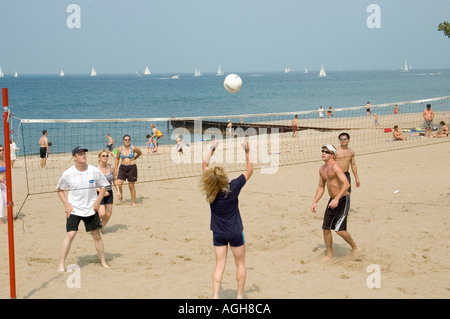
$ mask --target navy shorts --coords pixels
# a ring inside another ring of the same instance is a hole
[[[111,195],[105,196],[104,196],[100,204],[101,205],[109,204],[113,204],[113,191],[111,190],[107,190],[107,192]],[[98,191],[97,194],[98,196]]]
[[[78,216],[73,214],[70,214],[69,218],[66,219],[66,230],[67,232],[72,231],[78,231],[78,228],[80,221],[83,221],[87,232],[95,230],[102,227],[101,221],[99,217],[98,212],[95,212],[95,214],[87,217]]]
[[[216,246],[225,246],[229,244],[230,244],[231,247],[238,247],[244,245],[245,243],[244,233],[243,232],[236,234],[220,234],[213,232],[213,245]]]

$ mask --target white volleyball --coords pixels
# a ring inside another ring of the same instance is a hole
[[[227,91],[231,93],[235,93],[239,91],[241,89],[242,85],[242,79],[236,74],[231,74],[227,75],[224,81],[224,87]]]

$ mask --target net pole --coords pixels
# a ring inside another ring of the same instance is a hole
[[[7,202],[7,214],[8,232],[9,254],[10,282],[10,295],[11,299],[16,299],[15,265],[14,248],[13,214],[12,188],[11,167],[10,151],[9,120],[8,92],[7,88],[2,88],[3,104],[3,114],[4,136],[4,155],[6,171],[6,180]]]

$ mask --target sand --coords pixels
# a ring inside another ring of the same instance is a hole
[[[321,229],[323,213],[329,195],[324,195],[315,214],[309,210],[319,181],[318,170],[322,162],[317,151],[317,161],[281,166],[276,174],[262,175],[258,168],[240,194],[240,205],[247,245],[247,278],[244,297],[250,299],[345,298],[450,298],[450,237],[448,213],[450,194],[448,161],[450,150],[448,142],[393,150],[378,149],[372,154],[358,155],[356,159],[361,185],[356,189],[353,180],[348,230],[362,251],[358,258],[353,257],[348,246],[340,237],[333,233],[335,259],[324,263],[325,249]],[[212,297],[211,277],[215,261],[212,243],[209,208],[198,188],[198,176],[137,184],[138,207],[132,209],[128,189],[124,189],[125,200],[119,205],[114,205],[112,217],[103,234],[106,256],[110,269],[101,268],[90,234],[85,232],[82,223],[66,261],[66,266],[77,264],[80,272],[57,273],[61,244],[65,236],[65,216],[63,206],[55,192],[29,196],[21,209],[20,218],[14,222],[17,298],[31,299],[44,298],[156,298],[207,299]],[[0,225],[0,298],[10,298],[7,235],[7,225]],[[237,293],[233,258],[230,250],[220,298],[235,298]],[[19,181],[15,185],[16,209],[24,202],[26,191]],[[379,266],[379,273],[369,272],[371,265]],[[380,283],[379,288],[369,287],[369,283]],[[370,281],[378,273],[380,281]],[[233,178],[238,176],[237,171],[229,174]]]

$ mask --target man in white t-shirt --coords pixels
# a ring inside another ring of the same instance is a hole
[[[103,242],[100,230],[102,226],[98,213],[100,203],[106,192],[106,187],[109,183],[102,173],[97,167],[87,164],[86,155],[87,149],[81,147],[77,147],[72,150],[72,154],[75,164],[63,173],[57,185],[58,195],[65,207],[65,211],[67,219],[66,224],[67,235],[63,242],[61,258],[58,271],[65,272],[65,261],[71,246],[72,242],[76,235],[78,230],[78,226],[81,220],[84,222],[86,231],[91,233],[93,237],[95,246],[103,267],[109,268],[105,260]],[[97,187],[101,189],[97,196]],[[64,191],[68,191],[67,198]]]

